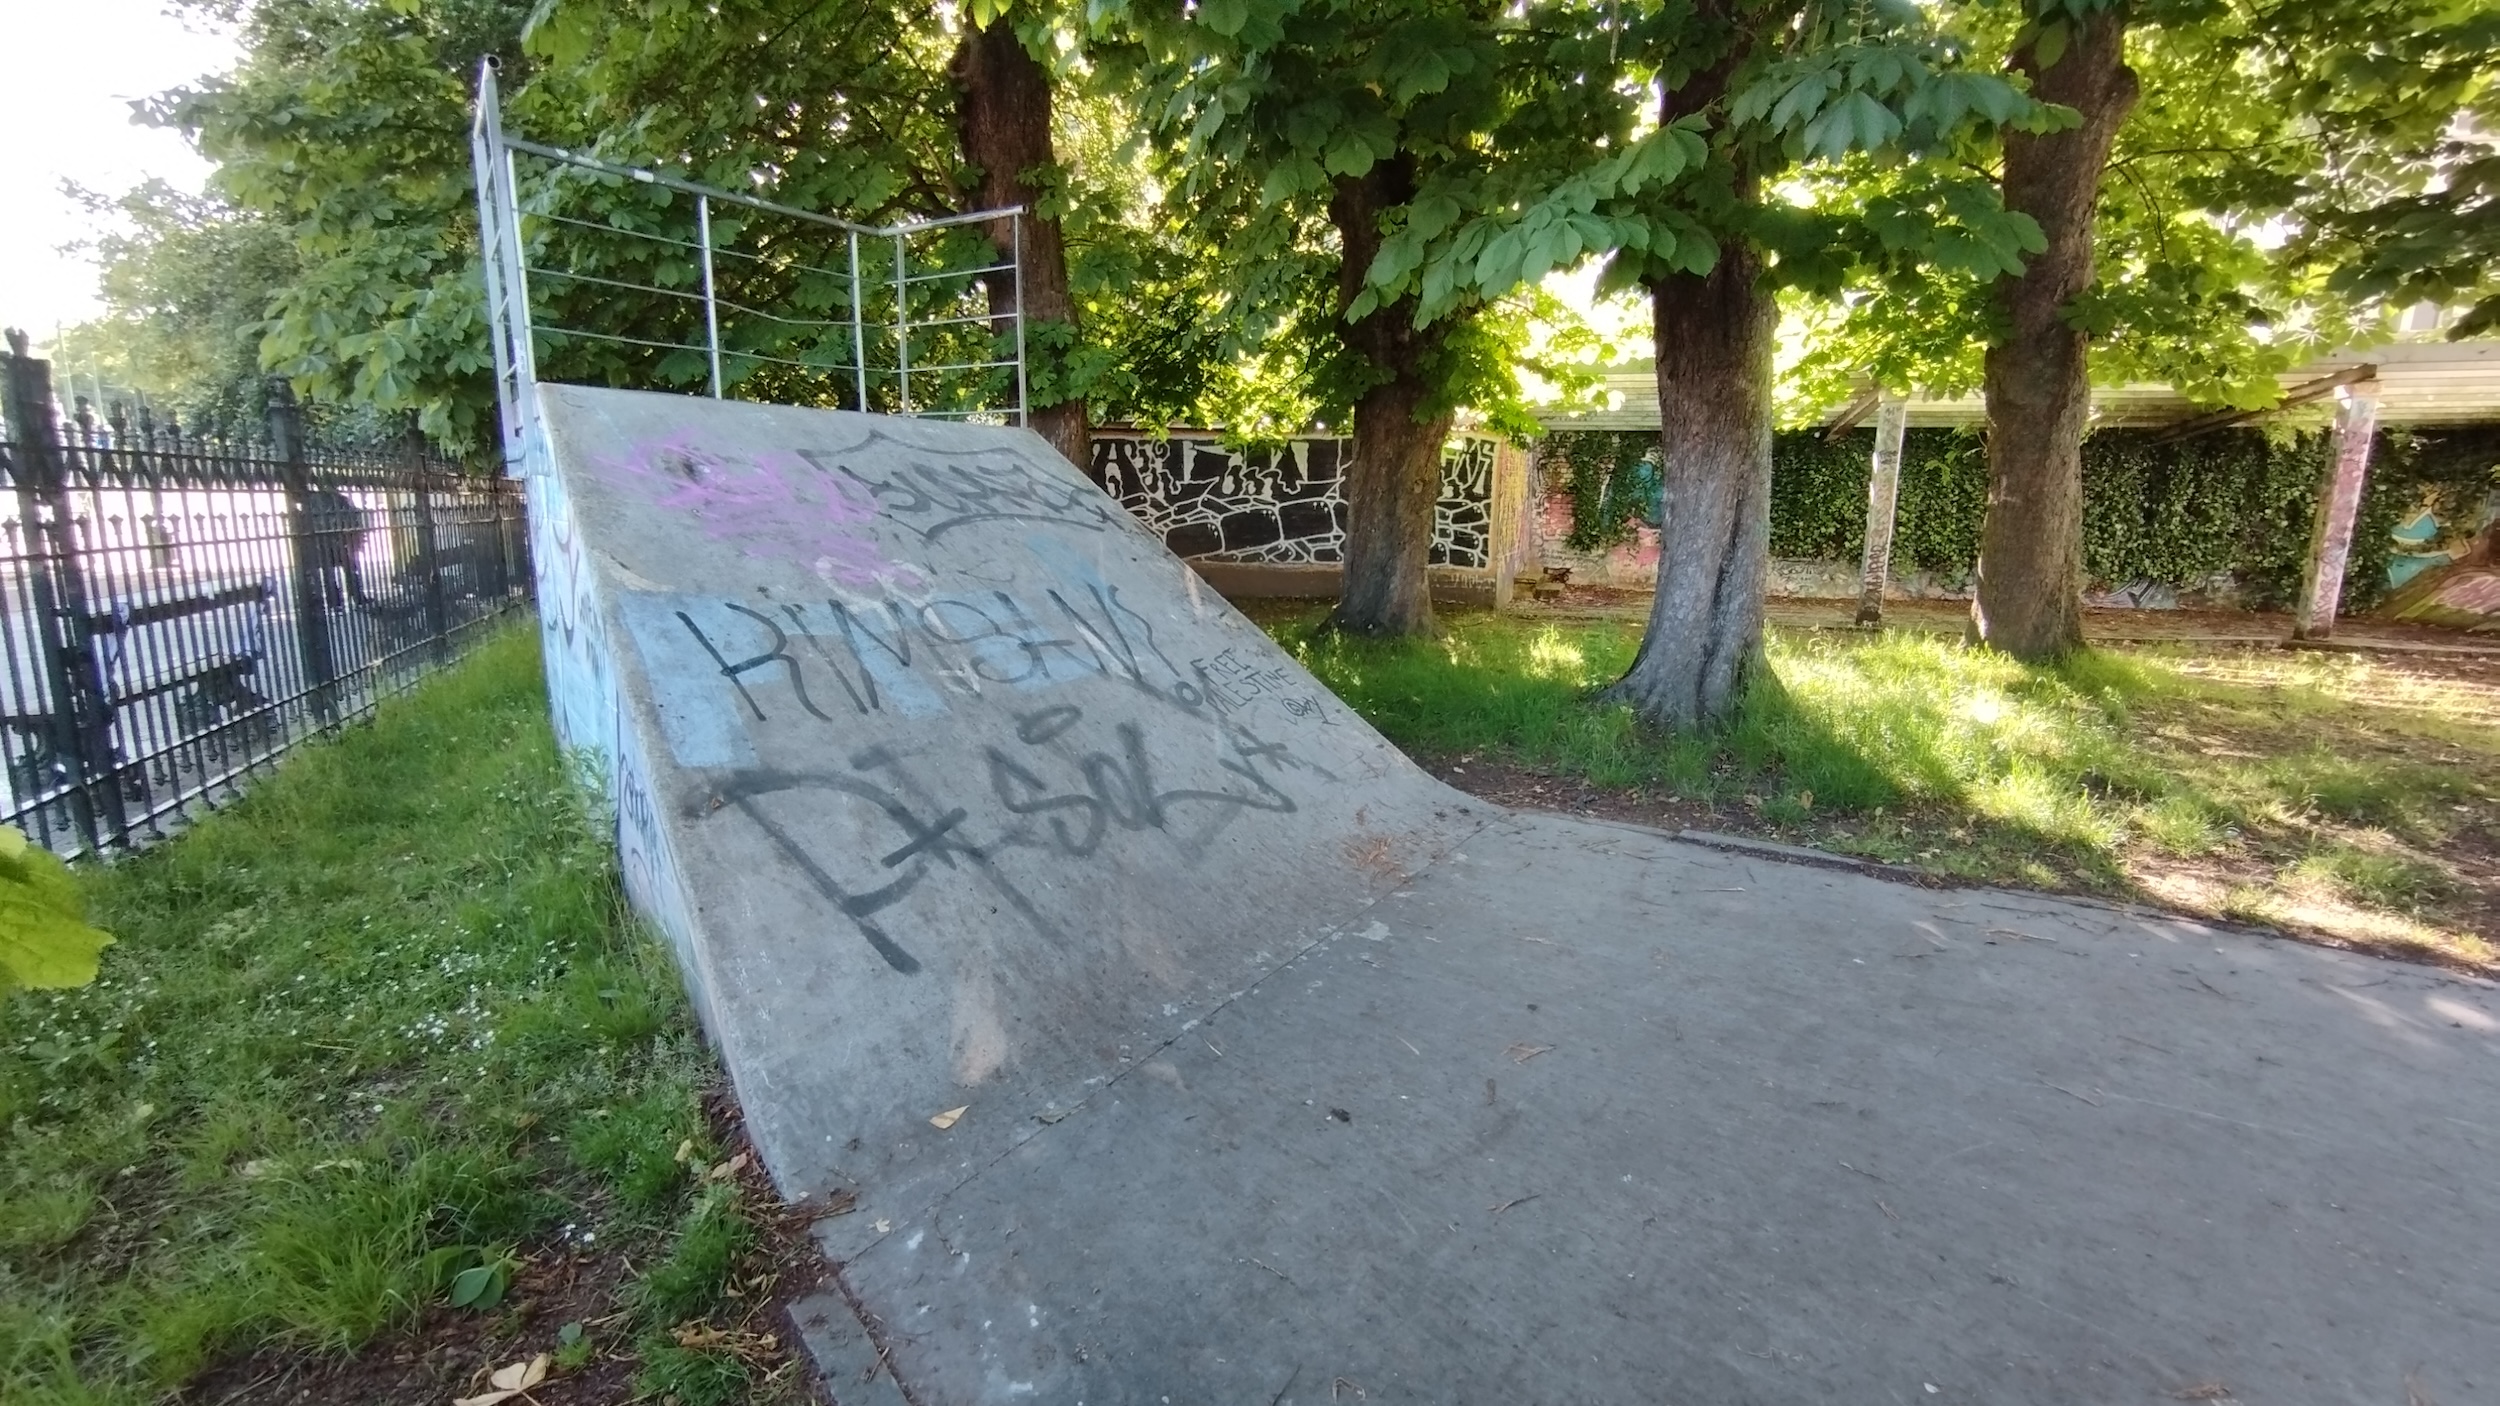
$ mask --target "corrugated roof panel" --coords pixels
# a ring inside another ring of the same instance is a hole
[[[2286,391],[2360,364],[2375,364],[2379,369],[2381,423],[2390,425],[2500,422],[2500,340],[2406,342],[2319,358],[2278,378]],[[1548,428],[1639,432],[1659,428],[1655,373],[1644,365],[1610,369],[1603,378],[1613,408],[1583,414],[1543,416]],[[2096,425],[2139,426],[2169,424],[2207,412],[2164,384],[2140,383],[2097,389],[2094,395]],[[1921,427],[1975,425],[1985,420],[1983,400],[1975,394],[1952,397],[1912,397],[1908,422]],[[1833,406],[1825,422],[1841,410]]]

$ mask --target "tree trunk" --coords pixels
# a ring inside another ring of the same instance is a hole
[[[2003,189],[2005,207],[2033,216],[2046,236],[2047,250],[2031,259],[2020,276],[1999,279],[1993,290],[2006,332],[1984,355],[1990,494],[1981,542],[1971,628],[1975,637],[2020,659],[2049,660],[2081,646],[2081,442],[2088,427],[2090,400],[2087,336],[2065,320],[2070,306],[2094,282],[2094,210],[2115,135],[2137,98],[2137,79],[2124,62],[2124,14],[2104,9],[2076,27],[2056,63],[2042,66],[2034,47],[2016,53],[2013,65],[2030,77],[2034,96],[2078,110],[2080,126],[2051,134],[2006,134]]]
[[[985,230],[1002,261],[1020,259],[1028,360],[1040,363],[1047,386],[1057,384],[1058,357],[1048,345],[1064,338],[1071,348],[1079,332],[1059,220],[1033,213],[1040,194],[1025,173],[1056,165],[1052,141],[1052,88],[1049,74],[1026,49],[1009,19],[1002,16],[983,29],[967,30],[952,60],[952,75],[959,91],[958,132],[966,163],[979,173],[973,196],[976,208],[1026,207],[1019,251],[1015,220],[992,221]],[[1089,468],[1090,436],[1085,401],[1080,395],[1030,407],[1029,425],[1081,470]],[[1017,274],[989,275],[987,288],[992,315],[1002,318],[1015,309]]]
[[[1348,346],[1366,362],[1373,381],[1355,401],[1353,461],[1343,469],[1347,516],[1340,601],[1325,628],[1368,636],[1424,635],[1434,629],[1428,574],[1442,453],[1454,416],[1422,370],[1447,334],[1446,322],[1416,330],[1413,301],[1405,298],[1342,328]],[[1329,208],[1340,237],[1339,309],[1352,305],[1382,240],[1381,216],[1413,196],[1412,165],[1403,156],[1377,164],[1362,177],[1339,177]]]
[[[1684,728],[1721,719],[1731,711],[1760,655],[1768,540],[1773,361],[1778,319],[1775,299],[1762,284],[1760,256],[1740,239],[1730,239],[1708,275],[1671,274],[1652,283],[1659,402],[1662,408],[1662,501],[1658,582],[1646,634],[1632,667],[1607,696],[1630,703],[1644,719],[1658,726]]]

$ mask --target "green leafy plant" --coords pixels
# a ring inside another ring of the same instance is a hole
[[[510,1287],[516,1263],[508,1253],[485,1258],[453,1275],[447,1291],[447,1301],[454,1307],[483,1312],[499,1307]]]
[[[554,1364],[559,1370],[569,1372],[578,1370],[590,1362],[595,1352],[595,1345],[587,1335],[583,1323],[575,1321],[563,1324],[558,1330]]]
[[[64,988],[88,985],[98,976],[102,949],[113,942],[112,936],[86,923],[83,896],[60,858],[31,843],[20,829],[0,825],[0,994],[19,988]]]
[[[2187,590],[2226,575],[2249,606],[2281,607],[2297,595],[2328,446],[2324,433],[2236,429],[2161,444],[2152,430],[2111,429],[2084,442],[2084,563],[2089,580],[2107,587],[2145,580]],[[2346,611],[2367,609],[2385,593],[2390,530],[2406,513],[2428,505],[2443,523],[2474,524],[2500,464],[2500,426],[2386,432],[2374,447],[2370,480],[2355,530],[2343,601]],[[1864,430],[1828,438],[1820,428],[1779,433],[1774,441],[1770,533],[1774,556],[1854,561],[1862,551],[1871,440]],[[1920,427],[1906,435],[1894,541],[1895,571],[1930,570],[1954,578],[1972,569],[1986,507],[1987,472],[1982,442],[1973,430]],[[1549,437],[1542,457],[1550,481],[1569,492],[1574,518],[1568,546],[1598,551],[1630,538],[1632,515],[1655,502],[1642,459],[1658,442],[1647,432],[1575,432]]]
[[[1550,483],[1567,491],[1572,505],[1572,525],[1565,543],[1574,551],[1601,551],[1633,539],[1638,521],[1654,521],[1658,503],[1658,479],[1654,460],[1658,442],[1657,435],[1595,431],[1567,431],[1550,434],[1543,443],[1539,461]]]

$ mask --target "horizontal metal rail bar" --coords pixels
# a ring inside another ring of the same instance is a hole
[[[790,326],[825,327],[840,327],[847,333],[851,323],[847,313],[838,319],[808,319],[784,317],[725,299],[721,299],[716,303],[718,307]]]
[[[1010,313],[984,314],[945,318],[913,319],[909,325],[914,330],[1015,320],[1017,314]]]
[[[932,281],[948,278],[969,278],[995,272],[1015,271],[1016,265],[1010,262],[970,268],[945,270],[911,275],[902,280],[905,284]]]
[[[821,363],[774,356],[762,353],[724,348],[724,357],[778,364],[813,371],[842,372],[855,372],[860,369],[855,363],[845,362]],[[880,374],[876,368],[869,368],[872,374]]]
[[[932,374],[947,371],[992,369],[1012,367],[1018,364],[1012,360],[1003,360],[928,366],[914,366],[915,375],[924,372]]]
[[[1028,213],[1027,207],[1018,205],[907,222],[867,232],[887,237],[910,234],[932,229],[946,228],[1007,218]]]
[[[692,195],[708,197],[849,232],[889,238],[928,230],[1025,214],[1025,207],[1017,206],[877,227],[859,224],[641,168],[616,163],[564,149],[506,136],[503,144],[514,151]]]
[[[536,211],[526,212],[526,218],[543,220],[631,240],[640,240],[701,253],[701,246],[695,242],[680,240],[661,235]],[[732,258],[766,266],[777,271],[815,274],[846,283],[850,277],[848,273],[792,259],[765,255],[723,246],[714,248],[715,257]],[[508,293],[500,302],[509,303],[511,299]]]
[[[700,246],[691,241],[676,239],[665,235],[563,216],[540,210],[523,210],[523,217],[571,226],[600,233],[673,246],[690,250],[699,250]]]
[[[531,323],[532,332],[561,337],[576,337],[635,345],[658,349],[681,350],[703,353],[707,350],[704,346],[665,342],[569,328],[554,325]]]
[[[704,301],[701,293],[681,290],[674,290],[566,270],[534,266],[525,266],[527,272],[533,275],[542,275],[631,291],[644,292],[700,303]]]

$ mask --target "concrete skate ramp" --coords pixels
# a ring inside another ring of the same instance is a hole
[[[672,939],[771,1171],[793,1197],[856,1188],[862,1225],[984,1162],[1347,917],[1436,854],[1472,811],[1354,716],[1041,440],[1025,431],[552,385],[541,390],[545,467],[530,482],[551,688],[561,735],[610,773],[632,898]],[[971,1112],[942,1134],[930,1118],[968,1104]]]
[[[2175,920],[2010,893],[1936,890],[1718,851],[1649,831],[1477,806],[1415,770],[1040,443],[1015,431],[551,388],[531,501],[553,701],[562,735],[608,771],[633,898],[671,936],[772,1171],[789,1194],[859,1198],[816,1228],[838,1278],[799,1318],[842,1406],[990,1403],[1773,1403],[2468,1402],[2500,1398],[2500,998],[2488,983]]]

